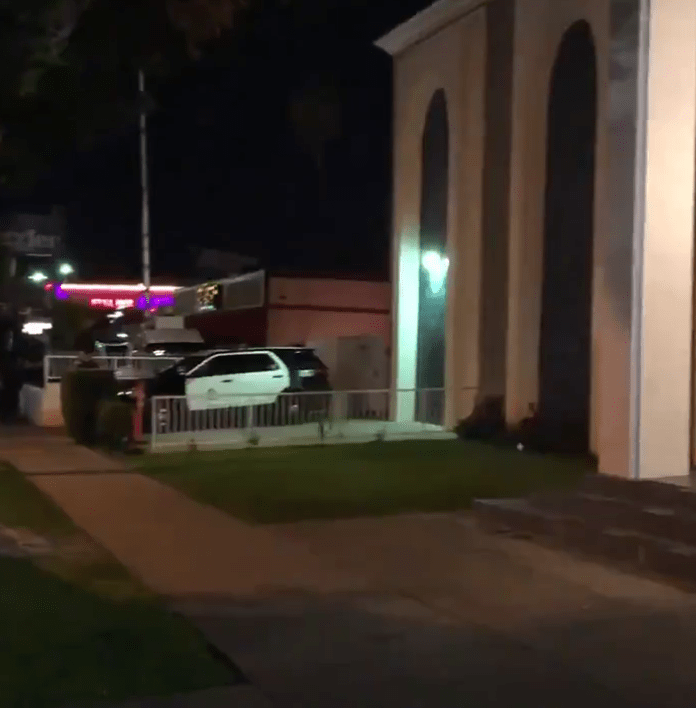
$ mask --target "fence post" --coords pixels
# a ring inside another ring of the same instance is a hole
[[[156,412],[158,407],[157,405],[158,397],[151,398],[151,410],[150,414],[151,418],[150,449],[151,452],[154,452],[156,446],[157,424],[157,414]]]
[[[145,397],[144,384],[142,381],[138,381],[135,386],[136,404],[136,409],[134,419],[134,430],[133,432],[135,441],[140,442],[142,441],[144,430],[144,411]]]

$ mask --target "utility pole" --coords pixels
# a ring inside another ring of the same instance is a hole
[[[146,95],[145,88],[145,74],[142,68],[138,72],[139,86],[140,114],[140,162],[142,205],[142,255],[143,283],[145,287],[146,309],[145,319],[147,319],[150,307],[151,285],[150,244],[149,180],[148,178],[147,129]]]

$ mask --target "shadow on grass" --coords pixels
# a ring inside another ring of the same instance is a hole
[[[242,682],[243,676],[211,652],[206,639],[180,616],[174,615],[108,554],[75,526],[69,517],[15,469],[0,466],[0,524],[12,528],[28,529],[51,540],[53,551],[30,559],[0,557],[0,707],[31,708],[74,706],[148,696],[163,696]]]
[[[0,463],[0,524],[10,527],[21,527],[30,529],[38,534],[63,535],[69,535],[75,532],[75,526],[68,516],[50,500],[46,497],[17,470],[5,464]]]
[[[37,568],[30,561],[0,558],[0,667],[0,694],[3,698],[2,705],[31,707],[77,705],[98,701],[118,701],[137,696],[156,696],[187,692],[218,685],[229,685],[239,682],[243,679],[211,656],[202,636],[181,618],[168,612],[155,600],[143,598],[115,601],[98,596]]]

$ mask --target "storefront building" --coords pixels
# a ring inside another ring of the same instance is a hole
[[[176,293],[175,314],[185,317],[186,326],[199,330],[206,342],[216,346],[284,346],[303,345],[346,337],[367,335],[379,337],[387,348],[390,344],[391,328],[391,287],[389,283],[377,281],[269,273],[264,270],[182,289]]]

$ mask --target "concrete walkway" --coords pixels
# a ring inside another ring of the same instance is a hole
[[[324,564],[302,544],[269,527],[254,527],[239,521],[212,507],[202,505],[171,488],[142,475],[123,472],[119,473],[84,475],[43,475],[31,477],[32,481],[61,507],[100,544],[109,550],[150,588],[162,595],[179,599],[214,598],[246,598],[291,591],[332,592],[356,587],[356,581]]]
[[[113,708],[271,708],[271,705],[265,697],[253,687],[245,686],[220,688],[202,691],[189,694],[165,698],[135,700]]]
[[[431,515],[258,527],[249,526],[141,475],[127,473],[32,476],[32,480],[129,568],[197,624],[237,664],[275,708],[386,708],[456,708],[463,706],[563,708],[692,708],[696,691],[696,597],[669,586],[641,579],[515,540],[481,534],[464,515]],[[199,708],[245,705],[243,701],[211,694],[198,703],[179,704]]]
[[[86,472],[107,472],[123,470],[124,466],[118,461],[90,449],[76,445],[70,438],[46,430],[22,425],[0,427],[0,458],[21,471],[30,474],[38,474],[47,473],[52,474]]]
[[[120,505],[128,509],[128,500],[123,500],[123,488],[129,500],[134,501],[139,493],[137,481],[147,484],[149,480],[129,472],[121,461],[77,445],[69,438],[52,432],[24,426],[0,427],[0,458],[26,474],[42,489],[50,494],[50,488],[62,489],[64,505],[59,498],[55,499],[70,514],[74,512],[74,520],[122,560],[132,556],[127,545],[121,548],[116,541],[118,534],[100,538],[95,532],[100,525],[95,518],[105,511],[108,515],[100,520],[105,528],[119,529]],[[270,708],[271,704],[264,695],[253,686],[243,685],[219,688],[166,698],[137,699],[114,708]],[[97,480],[101,480],[101,485],[97,483],[102,495],[112,489],[121,488],[121,495],[105,509],[103,497],[89,499],[86,492]],[[198,568],[189,566],[190,573],[173,563],[172,571],[183,576],[199,574],[209,579],[213,576],[205,563],[206,555],[201,555],[204,565]],[[160,587],[149,575],[137,562],[132,562],[131,570],[145,580],[153,590],[171,589],[172,584],[166,582]],[[97,516],[84,515],[85,505],[93,504]],[[122,484],[104,486],[112,476]],[[56,480],[65,480],[65,484],[56,484]],[[151,540],[158,544],[156,533]],[[146,494],[143,501],[146,505],[149,500]],[[161,558],[166,563],[166,553]],[[206,592],[212,586],[206,584]],[[120,549],[115,553],[114,545]]]

